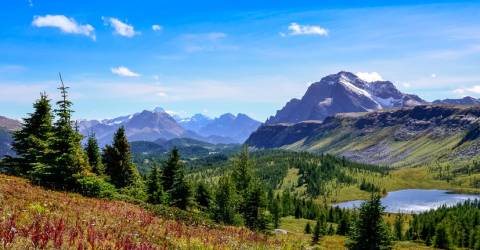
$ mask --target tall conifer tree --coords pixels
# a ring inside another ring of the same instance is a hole
[[[49,140],[53,132],[52,122],[53,116],[51,108],[50,101],[45,93],[41,93],[39,99],[33,104],[34,112],[28,115],[30,116],[23,119],[23,123],[22,128],[14,133],[12,147],[16,153],[16,157],[8,157],[6,160],[7,164],[11,166],[16,173],[21,175],[28,176],[36,165],[45,164],[47,160],[46,156],[49,151]]]
[[[92,172],[98,175],[103,175],[104,173],[104,167],[102,162],[100,150],[94,133],[91,133],[88,138],[87,144],[85,148],[85,149]]]
[[[130,146],[126,136],[124,127],[120,127],[114,135],[113,141],[113,145],[107,145],[104,150],[103,157],[104,164],[105,168],[105,173],[110,176],[112,182],[117,188],[121,188],[129,186],[134,184],[138,181],[140,176],[136,167],[132,162]]]

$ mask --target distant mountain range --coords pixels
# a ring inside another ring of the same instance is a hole
[[[19,121],[1,116],[0,117],[0,158],[1,158],[5,155],[11,155],[15,153],[12,150],[10,145],[12,141],[12,137],[11,133],[21,127],[21,123]]]
[[[221,141],[221,138],[230,138],[233,142],[242,143],[247,139],[249,135],[261,125],[261,122],[255,120],[244,114],[239,113],[236,116],[232,114],[228,113],[222,115],[219,117],[212,119],[201,114],[197,114],[189,118],[179,119],[177,120],[180,125],[186,129],[193,131],[201,136],[209,138],[218,138],[217,141]],[[228,143],[228,139],[222,142],[224,143]]]
[[[476,105],[480,104],[480,100],[469,96],[466,96],[466,97],[459,99],[450,99],[436,100],[431,103],[435,104],[456,105]]]
[[[425,163],[452,161],[463,162],[468,162],[480,154],[480,106],[442,105],[421,105],[423,106],[409,107],[400,109],[382,110],[365,113],[344,113],[329,117],[322,122],[316,121],[306,121],[294,124],[281,123],[264,125],[251,135],[245,143],[256,148],[280,148],[299,151],[308,151],[318,153],[329,153],[346,157],[354,161],[391,166],[413,166]]]
[[[311,84],[304,96],[300,99],[292,99],[280,110],[266,121],[266,124],[287,123],[295,123],[310,120],[322,120],[337,113],[358,112],[366,112],[383,109],[409,107],[418,105],[427,104],[427,102],[415,95],[405,94],[399,91],[391,81],[383,81],[367,82],[361,79],[353,73],[343,71],[324,77],[318,82]]]
[[[110,143],[113,135],[117,129],[121,126],[125,127],[127,136],[130,141],[146,141],[169,140],[175,138],[190,138],[211,143],[242,143],[247,139],[249,135],[259,127],[261,123],[252,119],[244,114],[239,114],[235,116],[231,114],[226,114],[214,119],[198,114],[188,118],[173,117],[161,108],[157,108],[152,111],[145,110],[131,115],[118,117],[113,119],[97,120],[85,120],[79,122],[79,129],[82,134],[86,136],[93,132],[97,138],[101,146]]]

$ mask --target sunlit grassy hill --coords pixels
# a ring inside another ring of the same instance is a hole
[[[194,224],[179,220],[175,220],[162,216],[136,205],[120,201],[114,201],[86,198],[76,194],[44,190],[39,187],[33,186],[23,179],[4,175],[0,175],[0,239],[3,249],[300,249],[299,241],[295,238],[272,236],[256,233],[241,227],[218,226],[207,223]],[[159,213],[164,214],[166,210]]]

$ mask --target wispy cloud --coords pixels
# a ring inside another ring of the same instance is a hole
[[[124,77],[138,77],[141,75],[137,73],[132,71],[126,67],[122,66],[118,66],[120,67],[115,67],[111,68],[111,72],[114,74]]]
[[[463,95],[472,94],[476,94],[476,95],[480,94],[480,85],[474,85],[474,86],[466,88],[458,88],[452,91],[455,93],[455,94],[463,96]]]
[[[141,33],[137,32],[136,32],[133,26],[124,22],[120,21],[119,19],[112,17],[107,17],[109,18],[102,17],[103,20],[114,29],[114,34],[130,38]]]
[[[46,15],[44,16],[34,16],[32,23],[33,26],[38,27],[48,27],[57,28],[61,30],[62,32],[66,33],[83,35],[89,37],[94,40],[97,40],[94,32],[94,28],[92,25],[88,24],[83,25],[79,24],[72,18],[67,17],[63,15]]]
[[[163,27],[157,24],[153,24],[155,25],[152,25],[152,30],[155,31],[160,31],[164,28]]]
[[[293,36],[304,35],[306,35],[327,36],[329,32],[328,30],[319,26],[313,25],[301,25],[297,23],[293,22],[288,27],[288,33],[280,33],[281,36],[285,36],[289,35]]]
[[[224,42],[227,37],[227,34],[222,32],[210,32],[209,33],[183,34],[182,38],[184,45],[184,50],[190,53],[204,51],[227,50],[234,50],[238,47],[231,45],[226,45]]]
[[[383,80],[383,78],[379,73],[375,72],[357,72],[356,75],[361,79],[368,82],[381,81]]]

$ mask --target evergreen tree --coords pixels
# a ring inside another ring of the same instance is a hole
[[[104,148],[103,157],[103,161],[105,168],[105,173],[109,176],[111,181],[117,188],[121,188],[133,185],[139,180],[139,174],[137,168],[133,164],[131,159],[131,155],[130,146],[126,137],[125,131],[124,127],[120,127],[114,135],[113,141],[113,145],[108,145]]]
[[[13,133],[12,149],[16,152],[16,157],[7,157],[5,161],[8,165],[12,167],[14,173],[21,175],[28,176],[36,165],[43,164],[47,162],[46,156],[49,151],[49,138],[52,136],[53,130],[52,122],[53,116],[51,109],[50,101],[45,93],[41,93],[40,98],[33,104],[34,112],[28,115],[30,116],[23,119],[23,123],[21,129]]]
[[[197,186],[195,194],[195,200],[198,205],[201,209],[206,209],[210,208],[212,198],[209,190],[204,182],[200,182]]]
[[[436,227],[435,232],[435,234],[433,240],[433,246],[437,248],[444,249],[452,249],[451,244],[451,237],[448,232],[445,225],[444,224],[440,224]]]
[[[251,182],[253,178],[252,169],[254,165],[253,161],[252,161],[249,156],[248,148],[245,144],[242,149],[238,156],[233,160],[233,167],[232,178],[235,184],[237,191],[243,196],[249,187]]]
[[[351,238],[352,242],[348,245],[349,249],[360,250],[368,250],[391,249],[391,241],[389,233],[385,224],[383,221],[382,216],[384,213],[384,208],[381,204],[379,195],[372,193],[371,199],[363,203],[360,209],[360,213],[354,227]]]
[[[48,173],[49,177],[44,175],[45,169],[38,169],[37,174],[46,178],[42,181],[48,182],[54,186],[67,187],[74,185],[73,175],[79,174],[88,169],[88,161],[81,144],[82,136],[78,131],[73,128],[73,124],[71,118],[73,111],[71,108],[72,102],[68,100],[68,87],[65,86],[60,74],[61,86],[58,88],[61,93],[61,100],[57,102],[58,108],[54,110],[58,120],[54,123],[53,136],[50,143],[51,153],[49,157],[53,166],[52,173]]]
[[[270,211],[272,215],[272,220],[274,228],[279,228],[280,225],[281,215],[282,214],[280,200],[277,198],[273,198],[273,200]]]
[[[311,234],[312,232],[310,222],[307,222],[307,223],[304,230],[305,234]]]
[[[166,199],[166,195],[163,189],[163,186],[161,182],[161,175],[160,168],[156,165],[154,165],[151,169],[147,177],[147,191],[148,199],[147,201],[153,204],[164,204]]]
[[[403,221],[404,223],[403,215],[401,214],[397,214],[397,215],[394,222],[394,234],[397,240],[403,240]]]
[[[321,237],[325,235],[325,231],[326,223],[323,217],[318,218],[313,231],[312,239],[312,243],[314,244],[318,243]]]
[[[173,148],[167,161],[166,161],[162,170],[162,182],[164,189],[168,194],[170,204],[177,207],[182,209],[186,209],[190,205],[192,201],[192,192],[188,183],[185,178],[185,169],[184,165],[180,160],[180,156],[177,148]]]
[[[220,178],[219,182],[218,187],[215,194],[215,202],[214,217],[215,221],[220,222],[226,224],[236,224],[236,210],[238,205],[236,195],[233,184],[231,180],[228,176]]]
[[[350,221],[348,215],[344,215],[340,220],[337,231],[338,236],[339,235],[348,235],[350,230]]]
[[[267,227],[268,220],[266,216],[267,206],[266,197],[266,193],[265,191],[260,183],[255,183],[257,184],[251,186],[247,192],[246,197],[244,201],[244,218],[246,226],[251,229],[258,230],[265,230]]]
[[[168,159],[164,164],[162,171],[162,182],[164,190],[168,192],[173,189],[175,177],[180,167],[180,157],[178,149],[175,146],[171,151]]]
[[[98,175],[103,175],[104,173],[104,167],[102,162],[100,150],[94,133],[91,133],[88,138],[87,144],[85,148],[85,149],[88,159],[89,164],[91,168],[92,172]]]

